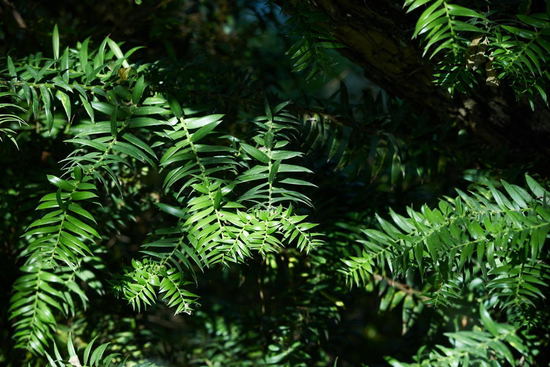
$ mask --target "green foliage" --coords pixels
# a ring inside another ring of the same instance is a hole
[[[415,142],[417,149],[410,151],[407,144],[402,138],[399,126],[405,121],[409,121],[407,107],[397,100],[388,101],[386,93],[381,92],[375,97],[366,97],[363,103],[355,104],[350,101],[346,85],[342,83],[334,102],[339,108],[330,113],[315,113],[307,114],[300,129],[303,137],[303,148],[310,159],[346,177],[355,179],[359,177],[372,182],[381,177],[389,176],[389,184],[393,187],[407,180],[421,179],[424,173],[415,161],[422,161],[429,170],[436,169],[435,162],[431,163],[433,148],[428,145],[424,146],[421,139]],[[434,132],[414,120],[412,128],[419,137],[431,133],[445,133],[441,131]],[[327,111],[332,106],[323,106]]]
[[[458,119],[435,124],[432,117],[357,76],[356,68],[340,65],[344,71],[333,76],[337,30],[326,16],[308,12],[310,4],[289,2],[289,17],[280,14],[273,2],[184,1],[94,4],[111,15],[88,22],[63,17],[46,35],[52,47],[25,57],[26,44],[9,52],[0,69],[0,160],[5,173],[0,176],[0,246],[1,284],[11,290],[0,295],[0,364],[10,366],[253,366],[308,367],[372,365],[415,366],[535,366],[545,360],[550,336],[548,239],[550,230],[550,195],[545,167],[506,159],[519,153],[489,152]],[[506,83],[538,109],[538,97],[547,102],[548,15],[530,11],[531,5],[509,13],[504,6],[449,3],[444,0],[406,0],[405,11],[419,14],[412,37],[420,37],[425,59],[435,64],[436,83],[454,92],[469,93],[483,82],[493,88]],[[73,36],[81,40],[83,31],[110,35],[100,21],[116,18],[112,36],[96,43],[93,36],[69,48],[62,45]],[[292,29],[292,47],[274,30],[284,22]],[[354,18],[344,12],[348,2],[333,2],[330,15]],[[114,41],[118,25],[129,35],[122,44]],[[28,18],[28,8],[49,14],[46,8],[20,5]],[[526,185],[510,184],[527,170]],[[354,3],[348,10],[360,14],[364,5]],[[1,18],[0,38],[8,40],[4,22]],[[389,207],[389,220],[374,214]],[[477,183],[465,191],[463,178]],[[292,68],[281,58],[285,51]],[[397,214],[407,202],[406,214]],[[294,101],[271,104],[274,99]],[[144,29],[134,19],[146,21]]]
[[[344,260],[346,265],[343,271],[348,281],[357,285],[368,285],[383,280],[391,286],[390,290],[382,288],[384,295],[380,308],[385,309],[389,303],[392,308],[403,302],[403,320],[408,323],[412,320],[405,310],[421,311],[410,306],[419,302],[446,313],[453,309],[460,309],[462,300],[472,297],[487,304],[490,309],[508,312],[512,326],[493,323],[485,307],[480,311],[484,329],[448,333],[453,348],[439,347],[435,351],[419,351],[418,365],[467,365],[475,361],[480,365],[490,365],[495,358],[516,366],[513,354],[503,342],[507,342],[522,354],[526,354],[527,348],[515,334],[519,328],[531,328],[530,318],[538,312],[536,306],[545,299],[550,283],[550,271],[545,243],[550,227],[549,192],[530,177],[526,176],[528,190],[501,180],[502,188],[498,189],[491,182],[484,188],[480,187],[468,194],[458,189],[458,197],[440,200],[437,207],[431,208],[425,205],[418,211],[408,208],[406,217],[390,210],[391,222],[378,216],[379,229],[363,229],[364,238],[359,240],[364,246],[361,255]],[[394,366],[409,366],[396,362]],[[407,283],[398,283],[402,278]]]
[[[496,70],[498,79],[508,79],[516,91],[521,94],[526,93],[532,102],[537,95],[548,105],[547,89],[550,78],[546,61],[546,57],[550,51],[550,14],[539,13],[528,15],[518,14],[519,26],[501,25],[499,29],[491,39],[490,44],[493,49],[491,55],[492,65]]]
[[[284,103],[274,108],[266,107],[266,116],[254,120],[259,130],[252,146],[227,135],[219,136],[217,144],[207,144],[219,132],[215,129],[221,122],[221,115],[199,115],[181,107],[174,99],[167,100],[159,94],[147,94],[145,81],[139,70],[147,69],[146,64],[134,71],[126,59],[135,49],[123,54],[118,45],[107,37],[96,50],[89,49],[89,40],[83,42],[78,50],[66,49],[60,57],[57,27],[54,31],[54,59],[36,58],[37,65],[27,64],[9,71],[12,102],[2,107],[18,107],[17,102],[30,107],[34,118],[44,123],[46,131],[63,130],[70,136],[65,141],[76,147],[62,162],[64,171],[72,178],[47,177],[58,190],[43,197],[37,209],[45,212],[31,224],[24,236],[28,244],[22,255],[27,259],[21,270],[24,274],[15,282],[9,317],[14,320],[16,347],[44,354],[56,331],[56,315],[74,316],[78,307],[74,300],[75,295],[85,308],[89,303],[79,275],[83,263],[94,255],[95,242],[102,237],[95,227],[96,219],[83,202],[99,199],[95,182],[100,183],[108,193],[114,186],[124,195],[119,175],[124,168],[155,167],[158,155],[166,193],[177,205],[158,203],[160,210],[178,218],[177,225],[157,231],[155,240],[143,246],[151,259],[133,260],[133,269],[125,274],[121,284],[116,287],[137,311],[154,302],[157,294],[177,313],[189,313],[196,296],[183,288],[188,282],[183,280],[183,266],[194,273],[193,265],[203,270],[215,263],[242,262],[255,251],[263,255],[279,250],[286,244],[295,242],[300,250],[309,250],[320,243],[318,235],[309,231],[316,225],[305,222],[306,216],[294,214],[292,204],[312,205],[306,195],[288,187],[311,186],[308,182],[291,176],[312,172],[304,167],[286,162],[301,156],[299,152],[281,149],[289,144],[289,134],[298,120],[283,111]],[[58,107],[63,109],[67,119],[54,124]],[[73,113],[86,117],[73,125]],[[54,103],[54,94],[59,104]]]
[[[122,365],[112,361],[118,356],[115,354],[105,354],[109,345],[108,343],[102,344],[96,347],[94,344],[95,340],[92,340],[85,348],[82,352],[80,357],[76,350],[72,340],[69,335],[69,338],[67,342],[68,360],[64,360],[57,348],[55,348],[54,357],[47,355],[48,361],[51,367],[56,367],[77,366],[86,367],[103,366],[107,367],[116,366]]]
[[[14,319],[16,347],[44,352],[44,348],[51,339],[56,324],[54,312],[58,312],[67,316],[75,314],[75,296],[85,307],[88,303],[88,299],[78,282],[80,275],[82,262],[86,262],[93,255],[92,244],[99,235],[92,225],[96,222],[93,217],[82,205],[83,201],[96,198],[95,187],[87,176],[82,177],[82,172],[75,171],[73,180],[65,180],[49,175],[48,180],[58,188],[56,192],[45,195],[37,209],[46,212],[31,224],[24,235],[29,244],[23,254],[27,259],[21,270],[23,274],[14,285],[15,292],[11,300],[10,318]]]
[[[413,272],[433,286],[423,293],[429,298],[428,303],[437,306],[445,306],[462,297],[463,287],[473,278],[481,277],[484,282],[484,291],[487,297],[492,299],[492,306],[509,309],[514,307],[533,306],[536,300],[544,297],[550,277],[544,246],[550,227],[550,214],[548,206],[548,192],[528,175],[527,182],[531,193],[521,187],[501,181],[506,193],[490,184],[487,189],[479,189],[469,194],[458,190],[459,197],[440,200],[436,209],[423,206],[419,212],[408,207],[407,218],[390,210],[392,222],[376,216],[381,229],[367,229],[363,231],[366,237],[362,242],[364,246],[363,255],[346,260],[346,275],[349,281],[359,285],[368,283],[375,273],[384,275],[389,271],[393,277],[402,278]]]
[[[19,128],[27,124],[24,120],[15,113],[9,113],[9,110],[12,109],[21,111],[23,108],[16,104],[10,103],[0,103],[0,108],[7,113],[0,113],[0,142],[7,138],[11,141],[17,146],[17,143],[14,137],[16,130],[13,128]],[[6,97],[8,96],[14,98],[13,94],[8,92],[0,93],[0,98]]]
[[[162,264],[151,263],[148,261],[142,261],[132,260],[132,271],[125,275],[129,280],[130,284],[125,284],[123,290],[124,296],[132,306],[135,309],[139,312],[143,305],[150,305],[157,300],[154,288],[158,288],[158,293],[162,295],[162,299],[166,302],[168,306],[174,309],[174,313],[177,314],[182,312],[190,314],[191,310],[190,305],[193,303],[196,296],[181,287],[187,284],[182,279],[181,273],[177,269],[167,268]]]
[[[448,89],[451,93],[468,91],[480,83],[476,80],[481,76],[489,86],[497,86],[503,81],[511,85],[518,96],[526,95],[532,107],[538,96],[548,105],[546,90],[550,79],[547,71],[546,58],[549,52],[549,19],[547,13],[527,14],[517,14],[517,19],[492,19],[481,12],[464,6],[449,3],[444,0],[406,0],[404,5],[408,12],[425,8],[418,18],[413,34],[413,38],[420,36],[424,39],[423,54],[431,58],[443,53],[435,75],[437,83]]]
[[[81,203],[98,197],[94,180],[105,182],[101,172],[105,171],[116,185],[118,181],[112,166],[126,164],[126,157],[153,163],[141,149],[148,153],[152,150],[125,129],[126,125],[118,120],[132,113],[140,114],[144,111],[134,107],[118,108],[117,103],[129,93],[119,85],[113,83],[114,76],[123,65],[128,65],[117,44],[106,38],[98,50],[88,53],[88,40],[81,44],[78,53],[66,49],[62,57],[51,60],[36,59],[44,65],[25,65],[15,72],[9,84],[13,91],[16,100],[26,102],[35,117],[44,122],[47,131],[53,129],[55,106],[52,99],[54,92],[67,116],[66,123],[71,123],[71,112],[79,107],[92,120],[73,127],[74,137],[66,141],[77,145],[77,149],[65,159],[64,171],[72,175],[71,181],[48,175],[49,180],[58,190],[43,197],[37,209],[48,211],[31,224],[24,236],[29,244],[23,254],[27,259],[21,270],[26,274],[18,279],[15,293],[11,301],[11,318],[15,319],[17,347],[33,350],[43,354],[55,331],[56,320],[54,314],[59,312],[66,316],[74,315],[76,307],[73,297],[78,296],[85,308],[89,302],[78,278],[82,262],[94,254],[92,249],[95,241],[102,237],[92,225],[95,221],[94,216]],[[94,123],[94,110],[112,115],[110,121]],[[76,106],[71,107],[71,97],[62,90],[70,93]],[[55,128],[60,130],[64,122],[59,122]],[[106,44],[111,48],[111,52],[105,53]],[[110,103],[100,101],[98,96],[107,99]],[[119,139],[119,129],[126,130]],[[140,88],[136,81],[135,91]],[[134,93],[139,100],[142,95]],[[54,39],[54,48],[59,45]]]
[[[424,55],[429,53],[429,57],[432,58],[442,51],[450,50],[455,56],[460,52],[464,52],[465,47],[468,43],[466,39],[462,37],[463,32],[483,33],[483,30],[474,24],[484,20],[483,15],[471,9],[455,4],[451,4],[444,0],[439,0],[431,2],[424,0],[407,0],[404,5],[407,9],[408,13],[424,5],[428,6],[419,17],[412,38],[425,34],[425,39],[429,40],[424,46]]]
[[[286,53],[289,56],[292,63],[292,71],[298,73],[305,73],[305,80],[311,80],[316,77],[325,76],[333,69],[334,65],[333,57],[329,54],[330,50],[342,48],[342,45],[335,40],[328,30],[320,29],[315,26],[323,19],[323,15],[317,12],[312,12],[299,4],[295,10],[295,15],[289,19],[288,25],[290,29],[290,35],[296,39]]]
[[[163,189],[168,193],[173,193],[178,206],[161,203],[157,204],[161,210],[178,218],[177,227],[161,230],[153,241],[145,244],[145,254],[155,259],[155,266],[134,263],[134,269],[127,277],[124,293],[129,302],[137,309],[150,304],[154,298],[152,286],[160,286],[160,292],[166,292],[162,278],[170,288],[169,294],[175,293],[189,296],[186,292],[174,290],[171,280],[164,274],[166,263],[177,269],[184,267],[193,272],[193,265],[202,270],[216,263],[242,262],[256,251],[263,255],[280,250],[285,244],[295,242],[300,250],[308,251],[320,243],[317,234],[310,231],[315,225],[304,221],[306,216],[294,215],[291,203],[310,205],[310,201],[304,194],[284,186],[310,186],[309,182],[291,177],[300,173],[311,173],[304,166],[282,163],[302,155],[298,152],[280,149],[290,144],[286,133],[297,122],[292,115],[283,113],[284,103],[273,110],[266,104],[266,116],[255,120],[259,130],[254,138],[255,146],[240,142],[236,138],[225,135],[217,139],[231,143],[238,142],[240,150],[230,146],[202,143],[207,137],[216,133],[215,127],[221,123],[221,114],[198,117],[184,117],[177,112],[174,130],[165,132],[170,145],[159,162],[165,171]],[[188,310],[186,298],[181,296],[181,301],[167,302]],[[181,107],[176,104],[174,111],[182,111]],[[244,159],[239,165],[238,158]]]
[[[460,331],[452,333],[446,333],[452,347],[438,346],[432,350],[424,350],[419,352],[416,358],[417,363],[403,363],[395,361],[390,361],[392,366],[396,367],[417,366],[468,366],[472,364],[479,366],[490,366],[517,365],[512,350],[519,352],[525,358],[528,354],[528,347],[518,334],[518,330],[509,325],[497,323],[491,319],[487,311],[481,305],[480,312],[482,325],[470,331]]]

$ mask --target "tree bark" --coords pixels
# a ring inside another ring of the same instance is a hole
[[[409,16],[398,6],[394,2],[386,0],[316,0],[308,2],[310,10],[324,14],[323,22],[313,25],[329,32],[340,43],[346,47],[341,50],[350,59],[363,67],[368,78],[392,94],[408,100],[420,106],[439,109],[451,106],[451,100],[446,94],[438,90],[432,83],[432,66],[423,60],[417,44],[411,41],[411,35],[415,20]],[[305,2],[300,0],[284,0],[279,2],[288,13],[303,12]]]
[[[503,152],[518,161],[540,159],[542,171],[548,171],[546,160],[550,155],[550,111],[541,103],[536,107],[535,112],[531,111],[525,101],[518,101],[509,88],[502,86],[498,88],[481,85],[471,94],[452,98],[447,92],[434,85],[432,63],[422,58],[419,44],[411,38],[418,14],[407,15],[402,8],[400,1],[378,0],[278,0],[279,5],[290,15],[305,9],[323,14],[322,21],[313,26],[327,31],[340,43],[345,46],[342,51],[347,57],[364,68],[366,76],[391,94],[402,98],[416,105],[420,113],[431,116],[435,123],[449,123],[454,120],[460,120],[484,141],[493,147],[503,148]]]

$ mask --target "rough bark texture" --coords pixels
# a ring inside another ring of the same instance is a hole
[[[278,3],[290,14],[306,8],[324,14],[322,23],[314,26],[330,31],[335,39],[347,47],[341,51],[363,68],[367,77],[394,95],[401,97],[417,105],[420,112],[434,117],[434,121],[445,122],[458,119],[468,126],[483,140],[496,148],[504,147],[506,152],[518,159],[533,159],[533,154],[541,158],[550,156],[550,111],[541,104],[533,114],[525,102],[517,102],[514,95],[506,87],[494,88],[481,86],[469,96],[452,98],[432,83],[432,69],[429,62],[422,59],[419,44],[410,38],[418,14],[406,15],[398,1],[378,0],[285,0]]]
[[[411,30],[414,26],[414,18],[405,15],[403,10],[390,1],[376,0],[363,1],[351,0],[317,0],[310,2],[310,9],[324,14],[326,21],[315,26],[327,29],[337,40],[346,47],[343,51],[348,57],[364,67],[366,73],[372,81],[382,86],[389,92],[423,106],[441,107],[441,103],[447,105],[450,101],[444,94],[435,89],[432,83],[432,70],[429,64],[424,62],[417,46],[410,38]],[[282,7],[291,13],[295,11],[304,11],[304,1],[297,0],[281,1]]]

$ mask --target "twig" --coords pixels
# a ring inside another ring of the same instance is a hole
[[[26,23],[21,15],[12,2],[8,0],[2,0],[3,4],[7,7],[11,9],[12,15],[14,19],[18,25],[20,29],[26,29],[27,27]]]
[[[381,281],[383,280],[387,282],[390,286],[398,289],[410,295],[415,295],[419,297],[421,301],[426,301],[430,300],[430,298],[426,296],[420,291],[413,288],[408,285],[383,276],[375,273],[373,276],[376,281]]]

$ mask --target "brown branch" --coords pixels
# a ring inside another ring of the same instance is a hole
[[[379,274],[375,273],[373,276],[376,281],[384,281],[388,283],[392,287],[404,292],[409,295],[414,295],[418,297],[422,301],[427,301],[431,299],[420,291],[411,287],[411,286],[383,276]]]
[[[2,0],[2,2],[7,8],[11,9],[12,15],[17,24],[18,24],[19,28],[23,29],[27,29],[27,27],[26,23],[21,15],[12,2],[8,0]]]

